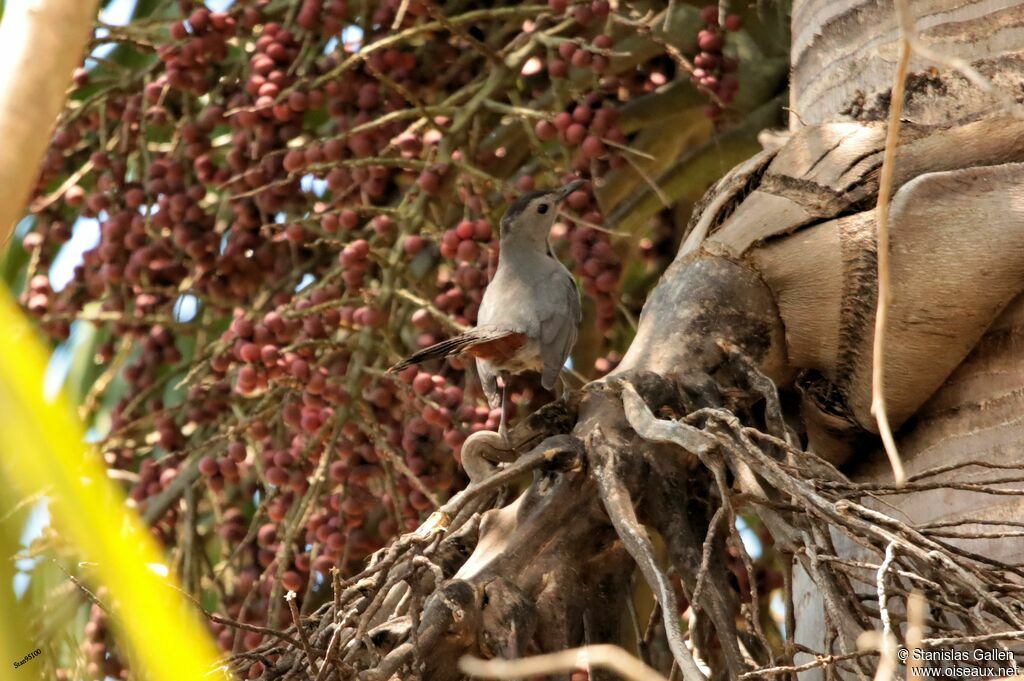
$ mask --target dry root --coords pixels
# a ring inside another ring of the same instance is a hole
[[[630,678],[747,679],[792,675],[798,671],[824,666],[844,675],[870,676],[905,628],[908,597],[919,592],[931,607],[910,630],[915,646],[927,647],[982,640],[993,647],[1024,638],[1024,606],[1019,585],[1023,570],[972,554],[947,542],[950,527],[915,527],[886,514],[872,497],[929,488],[929,473],[912,476],[904,488],[855,485],[824,460],[799,448],[797,435],[786,425],[776,389],[737,348],[722,342],[726,366],[711,376],[668,377],[638,372],[587,387],[578,406],[555,405],[533,416],[514,433],[515,442],[528,451],[513,459],[486,447],[475,453],[493,471],[450,500],[416,532],[404,536],[374,556],[362,573],[334,583],[334,600],[263,648],[231,658],[240,671],[256,658],[267,663],[266,678],[454,680],[469,672],[492,677],[501,673],[560,674],[584,664],[598,680],[610,668]],[[756,570],[738,535],[737,515],[754,513],[767,527],[780,555],[791,555],[822,591],[830,650],[809,651],[793,642],[792,575],[786,574],[786,642],[764,632]],[[634,620],[635,640],[620,641],[624,614],[632,611],[632,574],[637,567],[659,603],[645,635]],[[728,548],[739,553],[752,592],[745,602],[726,566]],[[835,548],[838,535],[879,556],[876,561],[855,560]],[[681,626],[679,597],[691,605],[697,626],[685,632]],[[875,629],[885,632],[878,645],[858,649],[858,636]],[[504,494],[528,472],[533,482],[512,502]],[[470,659],[532,658],[513,665],[489,666]],[[623,662],[623,651],[608,643],[630,648],[644,660]],[[592,658],[568,648],[594,645]],[[666,549],[662,557],[651,534],[659,535]],[[795,663],[798,653],[812,654],[811,662]]]

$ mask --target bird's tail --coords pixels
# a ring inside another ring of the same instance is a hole
[[[391,367],[388,371],[392,373],[398,372],[410,366],[419,364],[432,359],[446,358],[462,354],[474,346],[494,342],[516,333],[512,331],[483,328],[474,328],[462,334],[435,344],[420,350]]]

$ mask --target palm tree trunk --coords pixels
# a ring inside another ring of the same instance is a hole
[[[81,62],[98,4],[97,0],[39,0],[7,5],[0,28],[0,116],[0,219],[0,248],[4,247],[14,228],[15,223],[24,213],[25,204],[36,181],[39,166],[48,147],[53,126],[64,105],[74,70]]]
[[[910,476],[942,467],[963,466],[926,479],[931,482],[971,483],[993,478],[990,469],[965,464],[974,461],[1002,466],[1024,461],[1024,343],[1024,297],[1012,300],[961,362],[897,434],[899,447]],[[886,117],[897,52],[898,31],[891,0],[795,0],[793,8],[791,130],[835,120],[880,121]],[[976,67],[1000,92],[1020,96],[1024,59],[1024,2],[1003,0],[921,0],[910,3],[922,41],[943,56],[959,58]],[[988,538],[948,537],[945,541],[978,555],[1011,564],[1024,563],[1024,540],[998,521],[1019,522],[1024,516],[1024,495],[1000,495],[960,489],[940,488],[887,498],[875,508],[918,525],[968,521],[951,528],[949,534],[988,534]],[[916,57],[912,58],[903,120],[926,126],[945,126],[988,117],[1000,111],[1001,97],[983,92],[947,66]],[[823,604],[818,587],[798,568],[796,577],[797,641],[818,651],[826,648]],[[877,451],[854,453],[853,479],[857,482],[884,482],[892,479],[885,455]],[[836,550],[852,558],[868,560],[866,552],[839,536]],[[959,228],[980,237],[988,225],[966,220]],[[985,286],[978,273],[961,281],[964,292]],[[934,302],[937,314],[956,291],[938,293]],[[1021,259],[1020,249],[1008,248],[1003,255],[1006,260]],[[1013,188],[1001,201],[1005,209],[1020,192]],[[997,489],[1020,488],[1018,483],[994,484]],[[998,242],[1007,233],[1005,229],[990,236]],[[804,678],[821,678],[820,671],[807,672]],[[1001,531],[1011,536],[991,537]],[[1019,230],[1020,222],[1007,226]]]

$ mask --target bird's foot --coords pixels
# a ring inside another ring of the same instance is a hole
[[[506,408],[509,377],[503,373],[501,376],[502,382],[502,388],[500,412],[500,417],[498,433],[507,449],[512,449],[508,433],[507,423]]]
[[[502,441],[506,449],[513,449],[509,435],[508,429],[504,415],[504,413],[499,424],[498,434]]]

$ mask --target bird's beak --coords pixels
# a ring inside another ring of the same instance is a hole
[[[564,200],[573,192],[585,185],[585,180],[578,179],[567,184],[556,190],[558,199],[560,201]]]

